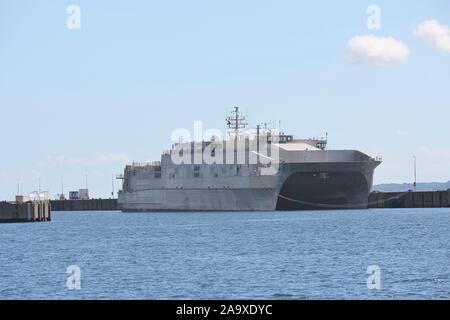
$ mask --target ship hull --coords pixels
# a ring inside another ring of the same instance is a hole
[[[368,196],[369,193],[367,183],[363,176],[357,172],[338,172],[316,173],[308,173],[300,172],[294,174],[287,179],[279,193],[276,208],[276,210],[284,211],[295,210],[313,210],[336,209],[346,209],[367,208]]]
[[[149,190],[138,192],[131,194],[123,194],[119,202],[122,211],[131,212],[186,211],[264,211],[273,210],[275,206],[276,200],[273,189],[163,189],[159,190]]]
[[[261,176],[251,188],[164,188],[149,189],[132,192],[120,192],[119,197],[120,210],[129,212],[138,211],[259,211],[315,210],[368,208],[368,196],[372,186],[373,172],[378,163],[372,162],[352,163],[308,163],[286,164],[282,166],[276,177],[270,176]]]

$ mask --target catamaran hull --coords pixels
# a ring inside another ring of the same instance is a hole
[[[257,180],[253,179],[250,187],[223,186],[219,188],[215,187],[151,188],[144,188],[130,192],[120,192],[119,197],[119,205],[122,211],[130,212],[173,211],[265,211],[347,209],[368,208],[368,198],[372,185],[374,168],[380,163],[376,162],[353,162],[351,163],[290,163],[282,165],[277,176],[260,176]]]

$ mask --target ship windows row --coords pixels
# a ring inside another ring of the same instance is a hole
[[[233,165],[216,167],[216,166],[203,167],[203,168],[199,165],[192,165],[194,166],[180,168],[176,167],[172,169],[163,170],[168,173],[164,175],[170,179],[181,178],[200,178],[226,176],[248,176],[256,174],[256,168],[248,165]],[[143,178],[146,174],[148,178],[161,179],[163,175],[161,169],[159,170],[153,170],[143,174]]]

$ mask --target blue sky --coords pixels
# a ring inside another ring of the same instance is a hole
[[[54,1],[0,1],[0,140],[2,148],[0,167],[0,199],[11,199],[16,192],[18,178],[24,192],[36,190],[40,176],[42,188],[55,194],[60,191],[60,177],[64,176],[65,192],[84,186],[87,173],[92,196],[107,197],[111,191],[111,174],[121,173],[126,162],[157,160],[161,152],[169,147],[172,130],[179,128],[192,129],[194,120],[202,120],[207,128],[223,128],[225,115],[236,104],[249,114],[250,123],[281,121],[283,130],[304,138],[329,133],[330,148],[357,149],[382,157],[384,162],[375,173],[375,183],[412,181],[412,156],[418,154],[418,181],[445,181],[450,179],[450,89],[450,54],[413,32],[423,21],[434,20],[445,26],[450,26],[450,4],[446,1],[308,1]],[[404,62],[391,64],[351,63],[348,59],[348,43],[354,36],[392,37],[406,46],[410,52]],[[368,30],[366,8],[373,3],[381,8],[381,30]],[[66,7],[72,4],[78,5],[81,11],[81,30],[68,30]]]

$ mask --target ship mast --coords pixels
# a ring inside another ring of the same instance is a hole
[[[236,106],[232,112],[231,115],[226,118],[226,121],[228,129],[233,130],[237,138],[239,129],[243,129],[246,127],[247,123],[245,122],[246,118],[246,117],[241,115],[239,111],[239,107]]]

